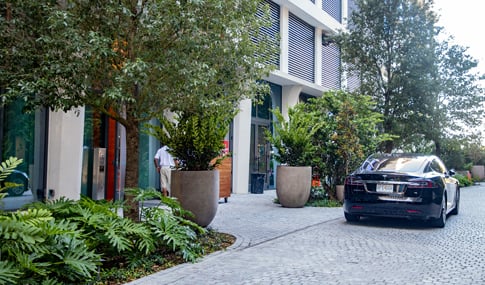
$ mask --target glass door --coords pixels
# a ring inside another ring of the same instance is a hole
[[[250,159],[250,187],[251,193],[260,193],[270,185],[271,168],[270,167],[270,145],[266,139],[266,131],[269,130],[269,122],[253,122],[251,125],[251,136]]]

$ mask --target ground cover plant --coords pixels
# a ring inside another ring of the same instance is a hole
[[[130,189],[142,206],[144,201],[156,198],[160,202],[152,207],[142,207],[140,223],[118,216],[118,209],[124,205],[120,202],[96,201],[83,197],[77,201],[62,198],[54,201],[37,202],[27,205],[22,209],[12,212],[0,211],[0,284],[121,284],[184,262],[194,262],[203,255],[226,248],[234,242],[234,236],[203,228],[184,218],[188,213],[182,209],[176,200],[162,195],[153,189]],[[21,161],[13,158],[1,164],[0,179],[4,180]],[[0,190],[1,194],[15,185],[6,185]],[[6,195],[0,195],[0,200]]]

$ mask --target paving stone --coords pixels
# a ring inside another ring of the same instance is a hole
[[[150,284],[353,284],[385,285],[402,284],[485,284],[485,271],[483,265],[485,261],[485,210],[485,184],[462,188],[460,211],[458,216],[449,216],[445,229],[433,228],[422,222],[395,219],[375,218],[365,218],[357,223],[347,223],[343,217],[343,208],[325,208],[307,207],[295,209],[284,208],[274,203],[275,191],[271,190],[258,194],[232,195],[227,202],[219,204],[218,212],[210,227],[237,236],[237,242],[225,251],[212,254],[195,263],[177,266],[129,283],[133,285]]]

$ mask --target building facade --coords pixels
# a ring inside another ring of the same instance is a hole
[[[272,149],[265,139],[265,131],[270,128],[273,118],[269,110],[278,107],[286,117],[288,108],[310,97],[317,97],[327,90],[346,88],[352,89],[353,82],[341,74],[340,49],[327,38],[344,28],[349,11],[354,8],[353,0],[263,0],[270,5],[272,26],[264,31],[275,39],[274,44],[279,46],[280,53],[272,59],[277,68],[265,80],[270,84],[271,94],[265,97],[262,104],[254,104],[249,100],[241,101],[239,114],[233,121],[230,132],[226,137],[232,156],[232,193],[243,194],[252,192],[256,181],[262,182],[263,189],[273,189],[276,179],[276,163],[272,157]],[[65,113],[40,110],[33,114],[21,114],[22,103],[16,103],[0,109],[0,135],[2,160],[14,156],[25,160],[19,169],[29,177],[28,190],[22,195],[7,197],[3,207],[8,209],[33,200],[42,199],[56,199],[62,197],[77,199],[83,194],[98,199],[121,199],[123,193],[125,162],[125,144],[123,128],[114,121],[97,115],[87,108],[78,108]],[[150,136],[141,135],[140,140],[140,160],[139,187],[158,187],[159,179],[153,165],[153,157],[160,143]]]

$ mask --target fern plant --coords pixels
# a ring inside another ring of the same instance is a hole
[[[124,254],[130,254],[135,251],[142,251],[147,254],[155,248],[154,242],[151,238],[150,230],[142,224],[136,223],[128,219],[124,219],[118,216],[116,212],[116,208],[111,202],[103,201],[95,201],[86,197],[82,197],[79,201],[74,201],[63,198],[53,201],[48,201],[44,203],[37,202],[29,205],[30,208],[47,209],[51,211],[56,219],[65,219],[76,223],[83,234],[83,236],[90,248],[97,250],[105,256]]]
[[[82,232],[77,229],[77,224],[67,220],[55,220],[52,216],[51,212],[45,209],[29,209],[0,215],[0,239],[3,241],[0,246],[0,260],[4,265],[4,269],[0,271],[0,284],[16,284],[20,281],[26,284],[41,284],[47,279],[58,284],[74,283],[94,279],[100,262],[101,256],[91,249],[82,238]]]
[[[180,204],[176,199],[162,195],[161,193],[152,188],[144,190],[138,189],[129,189],[137,194],[135,200],[140,201],[143,220],[146,225],[151,229],[155,239],[160,247],[166,247],[171,251],[180,254],[186,261],[194,261],[203,254],[202,250],[197,240],[199,234],[203,234],[207,231],[195,223],[185,218],[192,215],[191,213],[183,209]],[[161,202],[150,207],[144,207],[145,200],[156,198]]]
[[[6,160],[5,161],[0,163],[0,201],[8,194],[4,192],[6,191],[10,188],[18,186],[17,184],[11,183],[4,183],[5,179],[15,170],[15,168],[23,162],[23,160],[15,157],[11,157]]]
[[[143,261],[145,257],[164,250],[180,254],[186,261],[194,261],[203,254],[202,250],[197,239],[199,234],[205,233],[205,229],[184,218],[189,214],[175,199],[163,196],[154,189],[126,189],[133,192],[136,201],[141,203],[144,220],[140,223],[136,223],[129,219],[118,217],[117,210],[124,205],[118,202],[96,201],[83,197],[78,201],[62,198],[44,203],[34,202],[15,212],[0,212],[0,284],[75,284],[88,283],[98,278],[98,270],[105,265],[109,268],[109,263],[128,262],[135,266]],[[12,158],[0,164],[0,180],[5,179],[22,160]],[[153,207],[144,207],[145,200],[159,198],[161,203]]]

